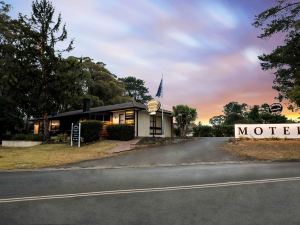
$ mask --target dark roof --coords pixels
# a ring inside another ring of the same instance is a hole
[[[83,112],[82,108],[81,110],[77,110],[65,112],[54,115],[49,116],[49,118],[54,118],[61,117],[78,115],[82,115],[87,113],[91,113],[104,112],[121,110],[126,109],[134,108],[139,109],[146,110],[146,106],[143,104],[136,102],[128,102],[126,103],[116,104],[112,105],[102,106],[92,108],[91,107],[89,111],[85,112]],[[164,109],[164,113],[171,114],[171,111],[165,110]],[[162,111],[160,110],[159,110],[160,112]]]

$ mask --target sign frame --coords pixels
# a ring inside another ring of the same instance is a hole
[[[241,138],[262,139],[266,139],[275,138],[286,139],[284,138],[291,139],[300,139],[300,123],[283,123],[279,124],[235,124],[235,138]]]
[[[78,125],[73,123],[72,122],[71,129],[71,146],[74,146],[74,142],[75,144],[77,141],[77,146],[79,149],[81,142],[80,144],[81,140],[81,123],[78,123]],[[75,138],[74,136],[75,134]]]
[[[159,111],[160,107],[161,109],[161,104],[158,100],[154,99],[151,99],[151,100],[147,102],[146,107],[147,112],[151,115],[156,115],[157,111]]]

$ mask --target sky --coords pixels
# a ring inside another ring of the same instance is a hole
[[[109,70],[119,77],[134,76],[145,81],[150,92],[154,97],[163,73],[164,80],[164,93],[163,102],[164,108],[171,110],[173,105],[184,104],[196,108],[198,113],[197,121],[207,124],[211,117],[222,114],[223,106],[231,101],[235,101],[251,105],[277,102],[273,99],[278,95],[272,88],[274,76],[271,71],[262,71],[257,56],[263,53],[270,53],[280,42],[276,38],[265,40],[257,39],[260,30],[252,26],[255,15],[274,5],[274,0],[184,0],[52,0],[57,12],[61,14],[67,28],[69,39],[74,39],[74,50],[69,54],[76,56],[88,56],[97,61],[104,62]],[[5,0],[13,6],[12,16],[16,16],[18,12],[30,15],[31,9],[31,0]],[[290,118],[298,118],[300,113],[293,113],[285,109],[284,113]]]

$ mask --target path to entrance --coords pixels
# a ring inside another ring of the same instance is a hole
[[[70,166],[75,167],[94,167],[96,166],[108,168],[110,167],[129,166],[144,166],[167,165],[175,165],[195,163],[204,162],[219,162],[238,161],[238,159],[229,153],[225,151],[223,147],[224,144],[229,138],[209,137],[207,138],[201,138],[193,140],[183,143],[175,144],[164,146],[155,147],[127,152],[120,155],[104,159],[88,161],[75,164]]]

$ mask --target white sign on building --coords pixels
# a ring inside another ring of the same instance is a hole
[[[235,138],[284,138],[293,139],[300,138],[300,126],[299,122],[294,124],[235,124]]]

